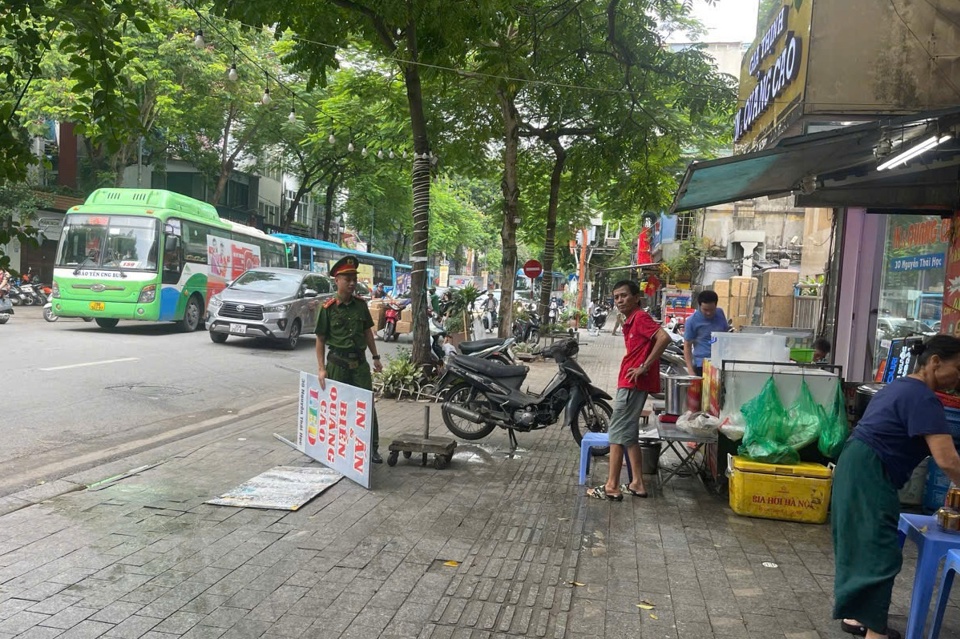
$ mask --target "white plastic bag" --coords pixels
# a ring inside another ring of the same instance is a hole
[[[718,418],[704,412],[692,412],[688,411],[678,418],[676,423],[677,427],[693,435],[698,435],[709,436],[716,432],[720,422]]]
[[[733,441],[737,442],[743,439],[746,425],[743,415],[738,411],[727,416],[723,421],[719,428],[720,432]]]

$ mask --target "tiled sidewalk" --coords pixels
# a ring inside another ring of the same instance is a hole
[[[440,471],[402,460],[395,467],[377,466],[370,492],[345,479],[295,513],[209,506],[202,502],[271,467],[312,463],[274,438],[272,432],[291,436],[296,408],[292,405],[243,420],[211,437],[190,440],[126,460],[127,469],[165,459],[158,466],[100,489],[71,492],[0,517],[0,639],[46,637],[149,639],[240,637],[627,637],[688,639],[722,637],[806,639],[846,637],[830,616],[833,571],[829,527],[741,518],[694,478],[677,478],[651,498],[612,503],[587,499],[577,480],[578,451],[570,434],[557,427],[519,436],[521,449],[510,455],[502,431],[478,444],[461,442],[451,468]],[[599,385],[612,390],[623,343],[606,333],[583,344],[579,361]],[[383,401],[379,404],[384,444],[401,432],[420,429],[423,403]],[[904,573],[897,586],[894,625],[903,628],[915,553],[908,547]],[[541,389],[556,369],[550,361],[533,365],[530,387]],[[960,636],[960,611],[950,609],[942,637]],[[592,481],[599,482],[607,467],[603,461],[594,465]],[[79,480],[92,481],[115,473],[100,469]],[[431,422],[436,432],[445,430],[435,408]],[[652,610],[637,608],[640,601],[653,603]]]

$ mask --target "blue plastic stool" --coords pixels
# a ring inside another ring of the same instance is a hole
[[[960,550],[948,550],[944,563],[942,577],[936,605],[934,611],[934,617],[929,635],[929,639],[937,639],[939,636],[945,610],[949,597],[955,573],[960,572]]]
[[[593,447],[604,447],[609,446],[609,442],[608,433],[587,432],[582,438],[580,454],[579,484],[583,486],[586,482],[592,456],[590,450]],[[629,481],[632,482],[633,476],[628,456],[624,449],[624,460],[628,475]]]
[[[925,624],[940,563],[952,549],[960,549],[960,535],[943,532],[939,528],[935,516],[911,514],[900,514],[898,528],[901,544],[908,538],[917,545],[918,555],[910,608],[908,615],[905,639],[922,639]]]

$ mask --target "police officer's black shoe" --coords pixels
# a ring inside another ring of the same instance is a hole
[[[383,463],[383,459],[378,451],[374,451],[372,455],[372,463],[376,464],[380,464]]]

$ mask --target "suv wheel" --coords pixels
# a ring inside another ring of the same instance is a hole
[[[299,319],[295,319],[291,326],[289,335],[283,342],[283,347],[287,350],[294,350],[298,343],[301,331],[301,324]]]
[[[228,338],[228,333],[219,333],[211,331],[209,334],[211,339],[215,343],[222,344],[226,342]]]

